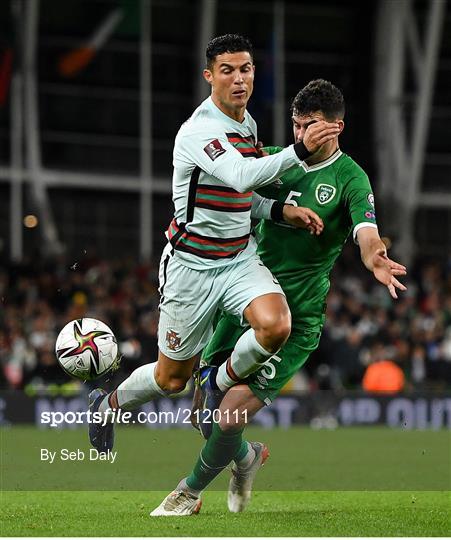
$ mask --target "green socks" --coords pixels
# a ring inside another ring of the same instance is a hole
[[[223,432],[217,423],[213,424],[212,434],[201,451],[197,462],[193,470],[186,480],[187,485],[192,489],[197,491],[201,491],[234,459],[239,461],[244,458],[248,451],[248,447],[247,442],[242,439],[242,435],[244,428],[238,431],[231,432],[227,431]]]

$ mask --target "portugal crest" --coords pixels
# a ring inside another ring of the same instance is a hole
[[[331,201],[334,197],[336,193],[336,187],[326,184],[319,184],[316,188],[315,195],[317,200],[319,204],[323,205]]]
[[[181,338],[179,334],[173,330],[168,330],[166,334],[166,343],[169,350],[173,351],[177,351],[180,347],[181,342]]]

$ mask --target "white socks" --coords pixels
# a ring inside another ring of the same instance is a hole
[[[176,490],[180,490],[186,492],[195,497],[200,497],[202,490],[196,490],[188,486],[187,481],[186,483],[187,478],[183,478],[179,483],[176,488]]]
[[[224,392],[240,380],[245,378],[258,369],[275,353],[270,353],[260,345],[256,338],[254,330],[251,328],[243,334],[237,342],[229,360],[221,365],[218,369],[216,380],[219,389]]]
[[[239,469],[245,469],[249,467],[253,462],[255,458],[256,454],[254,449],[251,444],[247,441],[248,451],[246,455],[243,459],[239,461],[235,461],[235,462]]]
[[[119,385],[116,391],[119,408],[126,411],[134,410],[141,405],[159,396],[165,396],[167,395],[158,385],[155,379],[155,370],[157,363],[146,364],[133,371],[129,377]],[[110,408],[107,397],[101,403],[99,407],[99,412],[107,412]]]

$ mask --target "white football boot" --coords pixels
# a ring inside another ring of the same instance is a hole
[[[253,482],[258,471],[269,457],[269,449],[263,443],[257,442],[250,443],[256,454],[254,460],[248,467],[242,468],[238,467],[234,462],[232,466],[232,477],[229,484],[228,495],[228,508],[230,512],[236,513],[244,511],[250,500],[251,496]]]
[[[157,508],[154,509],[150,514],[150,516],[186,516],[194,514],[198,514],[202,505],[202,501],[201,498],[182,490],[175,490],[168,495]]]

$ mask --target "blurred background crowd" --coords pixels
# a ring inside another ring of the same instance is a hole
[[[328,79],[343,91],[346,102],[346,127],[339,145],[368,172],[376,197],[380,230],[393,244],[393,258],[408,266],[407,291],[395,302],[361,265],[356,247],[349,243],[334,270],[321,346],[289,385],[288,390],[363,389],[367,391],[449,390],[451,386],[451,61],[451,4],[437,0],[246,0],[2,0],[0,6],[0,386],[37,391],[41,386],[66,387],[68,378],[55,362],[54,343],[60,328],[77,317],[94,317],[106,322],[116,334],[123,355],[122,368],[114,377],[122,378],[140,364],[155,360],[158,317],[158,258],[166,241],[163,233],[174,214],[171,195],[172,151],[177,130],[210,91],[201,76],[206,42],[215,35],[239,31],[254,42],[255,86],[249,109],[259,126],[258,138],[266,144],[288,145],[292,139],[289,104],[300,88],[316,77]]]
[[[359,262],[356,247],[348,244],[333,273],[331,290],[328,297],[327,320],[319,349],[286,389],[304,391],[319,389],[363,389],[376,391],[380,389],[371,382],[370,366],[395,367],[394,373],[402,373],[387,390],[392,392],[428,389],[446,390],[451,388],[451,259],[442,265],[437,261],[419,261],[405,281],[409,289],[394,302],[387,292]],[[121,379],[141,364],[154,360],[157,354],[158,294],[158,269],[156,264],[140,264],[131,258],[109,261],[84,254],[78,262],[63,257],[45,262],[27,261],[20,264],[5,264],[0,271],[0,294],[2,305],[0,312],[0,375],[3,388],[27,388],[36,391],[47,385],[64,385],[70,380],[57,364],[54,352],[55,339],[60,329],[71,320],[82,317],[97,318],[107,323],[115,332],[123,357],[121,368],[114,378]]]

